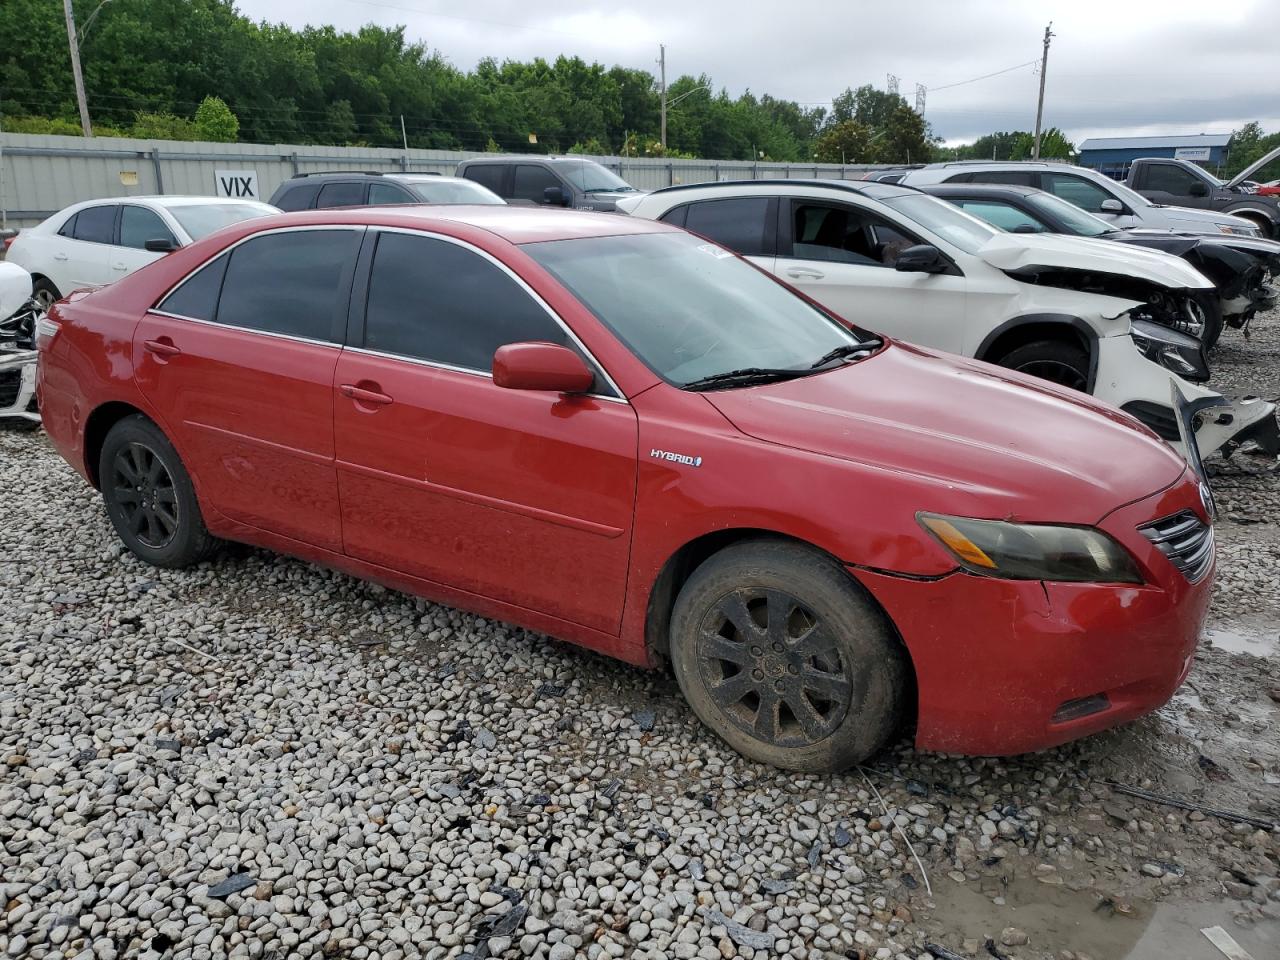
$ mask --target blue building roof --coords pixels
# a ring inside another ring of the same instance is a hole
[[[1231,134],[1190,134],[1171,136],[1089,138],[1080,143],[1079,151],[1104,150],[1134,150],[1179,148],[1192,147],[1226,147],[1230,142]]]

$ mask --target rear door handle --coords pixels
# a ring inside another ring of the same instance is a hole
[[[54,259],[58,261],[66,261],[69,259],[67,254],[63,253],[55,253],[53,256]]]
[[[180,354],[181,350],[166,337],[160,339],[144,341],[144,346],[147,351],[159,357],[167,358]]]
[[[804,268],[791,268],[786,271],[787,275],[794,279],[823,279],[825,274],[816,270]]]
[[[379,405],[386,405],[394,402],[392,397],[380,391],[377,384],[371,383],[366,387],[355,384],[340,384],[340,392],[343,396],[364,404]]]
[[[124,272],[128,269],[127,265],[123,263],[112,263],[112,269],[118,271]]]

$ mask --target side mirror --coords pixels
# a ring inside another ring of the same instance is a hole
[[[1023,223],[1017,225],[1011,232],[1018,234],[1033,234],[1041,232],[1035,225],[1027,223]]]
[[[919,244],[907,248],[900,253],[893,266],[896,270],[904,272],[920,272],[934,274],[944,272],[950,267],[949,263],[937,248],[928,244]]]
[[[562,188],[558,186],[546,187],[543,194],[544,202],[549,205],[566,206],[569,204],[569,199]]]
[[[1199,197],[1204,197],[1208,196],[1209,192],[1207,185],[1200,181],[1194,181],[1189,187],[1188,192],[1190,196]]]
[[[170,238],[154,238],[144,241],[144,247],[148,252],[163,253],[167,253],[175,251],[178,247],[176,243]]]
[[[1101,202],[1099,208],[1100,212],[1107,213],[1119,214],[1124,212],[1124,206],[1118,199],[1112,198],[1107,198]]]
[[[594,384],[594,376],[580,356],[566,347],[546,342],[525,342],[504,345],[495,352],[492,368],[492,377],[495,385],[509,389],[532,390],[575,394],[588,392]]]

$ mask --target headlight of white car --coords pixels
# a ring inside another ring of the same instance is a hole
[[[1219,224],[1219,230],[1225,234],[1236,235],[1250,237],[1258,237],[1262,235],[1259,229],[1253,226],[1236,226],[1223,224]]]

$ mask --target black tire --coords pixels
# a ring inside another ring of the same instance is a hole
[[[1089,392],[1090,362],[1088,353],[1079,345],[1063,340],[1039,340],[1016,348],[997,360],[998,365],[1024,373],[1084,392]]]
[[[1200,338],[1206,349],[1214,347],[1222,334],[1224,326],[1221,299],[1216,290],[1199,290],[1192,294],[1203,315],[1203,331]]]
[[[908,693],[910,670],[905,652],[882,612],[836,561],[807,547],[781,540],[757,539],[733,544],[697,567],[678,595],[672,615],[670,651],[677,682],[697,716],[732,747],[749,758],[781,768],[810,772],[842,770],[867,758],[885,746],[898,728]],[[769,611],[780,612],[773,631],[768,630]]]
[[[178,569],[206,559],[218,545],[205,526],[190,478],[171,442],[153,422],[139,414],[120,419],[107,434],[99,458],[98,478],[110,520],[123,543],[139,558],[156,566]]]
[[[33,282],[33,296],[43,311],[47,312],[48,308],[63,297],[53,283],[46,278],[40,277]]]

